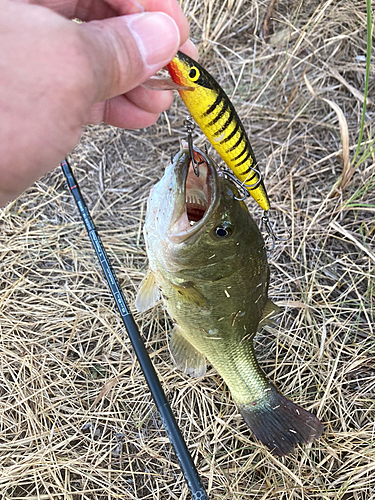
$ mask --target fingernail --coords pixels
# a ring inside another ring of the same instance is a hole
[[[128,25],[129,28],[136,41],[141,54],[145,63],[149,66],[158,66],[166,64],[176,53],[178,49],[180,41],[180,36],[178,27],[174,20],[166,14],[159,12],[149,12],[145,13],[133,15]]]

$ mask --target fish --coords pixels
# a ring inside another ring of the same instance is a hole
[[[322,434],[323,426],[316,416],[285,398],[267,378],[257,361],[253,344],[255,333],[280,309],[268,299],[269,269],[264,239],[245,203],[238,199],[236,186],[206,153],[194,146],[194,160],[199,166],[200,176],[195,176],[188,147],[182,147],[167,167],[162,178],[151,190],[147,204],[144,233],[149,270],[142,282],[135,301],[136,308],[140,313],[154,306],[161,297],[174,324],[169,343],[171,356],[176,368],[193,377],[201,377],[206,373],[207,359],[224,380],[241,414],[255,436],[276,455],[281,456],[291,453],[297,443],[310,443]]]
[[[250,194],[265,212],[270,208],[270,201],[249,139],[245,129],[231,101],[225,92],[209,72],[193,59],[179,51],[169,64],[167,68],[186,107],[209,141],[226,164],[233,172],[240,182],[244,184]]]

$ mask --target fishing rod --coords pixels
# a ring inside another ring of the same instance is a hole
[[[113,270],[103,245],[81,193],[68,161],[65,159],[60,165],[66,178],[68,186],[75,200],[77,207],[105,276],[110,289],[129,337],[157,408],[170,442],[174,449],[182,471],[193,500],[209,500],[186,444],[178,426],[144,344],[137,325],[126,302],[124,295]]]

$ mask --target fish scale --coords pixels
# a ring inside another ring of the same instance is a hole
[[[257,162],[248,137],[243,125],[231,101],[224,91],[216,81],[204,68],[191,58],[182,53],[178,52],[174,59],[168,65],[169,73],[176,84],[183,85],[195,90],[179,90],[179,94],[192,116],[223,160],[241,182],[245,184],[250,194],[265,212],[270,209],[270,202],[263,181],[254,169],[258,169]]]

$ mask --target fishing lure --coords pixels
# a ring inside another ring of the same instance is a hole
[[[182,99],[192,116],[223,160],[241,182],[264,211],[268,211],[270,207],[269,199],[249,140],[243,125],[228,96],[216,81],[201,65],[185,54],[179,52],[167,66],[172,79],[178,85],[185,86],[186,90],[182,89],[178,90]]]

